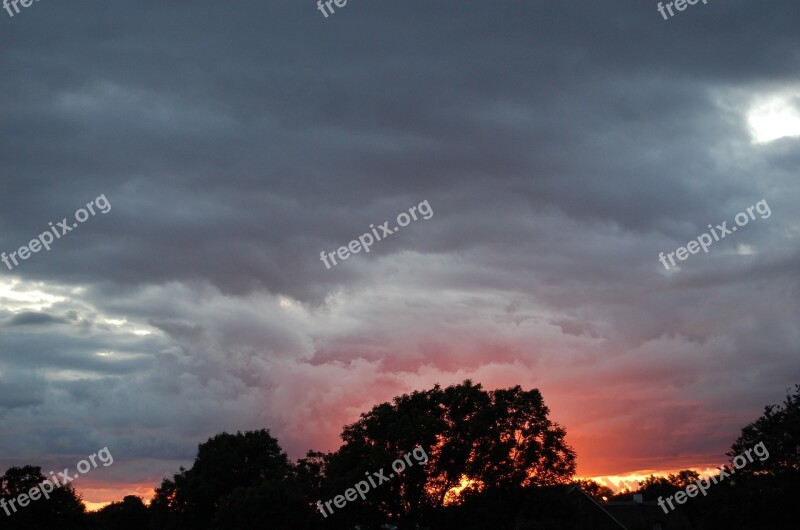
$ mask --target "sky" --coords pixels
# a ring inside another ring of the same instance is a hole
[[[312,1],[66,2],[43,0],[11,16],[0,10],[0,251],[19,255],[0,267],[0,470],[27,463],[58,471],[107,446],[115,464],[94,469],[73,483],[91,508],[132,493],[149,499],[155,486],[193,460],[198,444],[219,432],[268,428],[293,459],[313,450],[336,450],[342,428],[373,406],[403,393],[472,380],[487,388],[537,388],[578,454],[579,477],[614,477],[612,484],[650,472],[719,466],[742,428],[800,381],[800,209],[800,35],[795,1],[709,0],[664,19],[653,1],[351,1],[325,16]],[[382,224],[395,232],[344,259],[335,252]],[[691,255],[677,251],[723,222],[738,229]],[[50,229],[59,237],[33,254],[18,250]],[[396,217],[414,207],[417,219],[400,228]],[[333,253],[338,264],[325,266],[322,253]]]

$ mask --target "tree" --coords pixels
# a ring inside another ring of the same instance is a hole
[[[434,509],[448,502],[455,502],[454,488],[461,487],[463,492],[567,483],[575,472],[575,453],[565,441],[565,430],[548,419],[549,412],[538,390],[523,391],[520,386],[488,392],[468,381],[443,389],[438,385],[429,390],[402,395],[375,407],[353,424],[346,426],[342,434],[343,446],[331,456],[328,469],[330,491],[334,492],[364,479],[365,474],[383,469],[389,475],[391,464],[419,445],[429,462],[407,466],[400,476],[370,491],[367,498],[359,503],[359,514],[350,511],[353,521],[371,522],[381,517],[418,524]],[[341,513],[346,518],[347,506]]]
[[[294,470],[299,486],[306,495],[312,501],[321,499],[327,492],[325,485],[329,480],[327,474],[328,465],[331,458],[331,453],[325,453],[312,451],[308,451],[306,457],[298,460]]]
[[[539,390],[523,391],[519,385],[513,388],[489,392],[490,401],[488,431],[477,445],[471,468],[472,474],[486,485],[510,486],[553,485],[568,482],[575,470],[575,453],[564,441],[566,430],[548,420],[549,410],[545,404]]]
[[[297,521],[305,519],[310,510],[309,505],[298,492],[293,467],[277,442],[266,429],[234,434],[222,433],[201,444],[192,468],[181,470],[170,479],[165,479],[157,490],[151,506],[154,527],[159,529],[198,528],[205,529],[224,527],[229,529],[248,528],[261,518],[274,517],[276,513],[287,513],[286,520]],[[294,526],[276,522],[271,528],[302,528],[299,524]],[[246,522],[237,516],[239,512],[247,514],[255,520]],[[266,493],[281,492],[280,496]]]
[[[583,479],[579,480],[574,480],[573,483],[581,488],[586,493],[599,502],[603,502],[613,497],[614,493],[612,489],[593,480],[589,479]]]
[[[702,526],[711,530],[733,528],[793,528],[797,526],[796,499],[800,494],[800,385],[796,385],[793,395],[788,393],[782,405],[767,405],[762,415],[753,422],[745,426],[727,454],[731,459],[732,466],[727,471],[729,476],[713,488],[705,498],[699,500],[698,510],[702,515],[697,517]],[[734,469],[737,456],[741,467]]]
[[[684,469],[675,474],[670,473],[667,477],[667,481],[677,490],[684,490],[690,484],[694,484],[700,477],[700,473],[693,471],[690,469]]]
[[[689,484],[693,484],[699,479],[699,475],[696,471],[690,470],[682,470],[675,474],[671,474],[666,477],[658,477],[651,475],[644,479],[634,493],[639,493],[644,495],[647,500],[654,500],[660,497],[668,497],[678,491],[686,488]],[[630,493],[616,496],[615,500],[622,498],[630,498]]]
[[[256,486],[236,488],[231,494],[224,497],[220,502],[212,524],[213,530],[262,530],[266,528],[281,530],[299,530],[315,528],[323,522],[320,513],[313,513],[297,482],[290,479],[284,481],[271,480],[262,482]]]
[[[800,471],[800,385],[796,385],[794,394],[787,393],[783,406],[774,404],[765,406],[763,415],[753,422],[742,429],[742,433],[732,446],[727,455],[732,458],[742,454],[763,442],[770,456],[764,459],[758,458],[737,472],[747,474],[762,472],[773,475],[794,474]]]
[[[24,507],[16,505],[16,512],[10,506],[11,517],[7,517],[4,511],[0,511],[0,527],[4,530],[56,527],[68,529],[82,528],[85,516],[85,508],[80,497],[75,491],[71,485],[67,484],[55,488],[44,497],[40,494],[38,500],[32,500]],[[36,488],[47,479],[41,472],[41,467],[28,465],[26,466],[9,468],[4,475],[0,476],[0,497],[7,500],[16,498],[21,494],[28,494],[32,488]]]
[[[659,497],[667,497],[674,494],[678,489],[667,477],[658,477],[651,475],[644,479],[633,493],[638,493],[643,495],[648,500],[653,500]],[[626,493],[615,496],[614,500],[626,499],[630,500],[631,493]]]
[[[113,502],[101,509],[97,512],[89,515],[89,518],[93,523],[91,527],[98,530],[137,530],[146,529],[149,524],[149,514],[145,505],[141,498],[137,496],[129,495],[118,502]]]

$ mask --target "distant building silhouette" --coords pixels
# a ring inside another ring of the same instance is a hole
[[[634,494],[632,501],[615,501],[604,504],[605,509],[624,525],[627,530],[691,530],[694,528],[679,509],[666,514],[655,501],[644,501],[641,494]]]
[[[577,485],[565,485],[540,488],[543,490],[550,490],[565,499],[568,504],[576,510],[578,527],[582,530],[632,530],[621,522],[611,513],[607,510],[605,505],[599,503]]]

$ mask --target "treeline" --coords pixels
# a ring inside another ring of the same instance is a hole
[[[757,420],[745,427],[726,455],[730,459],[721,472],[717,471],[704,495],[699,492],[678,507],[691,522],[696,530],[749,529],[784,529],[797,528],[800,512],[796,500],[800,495],[800,384],[786,398],[783,404],[766,406],[763,413]],[[654,501],[672,496],[696,483],[700,476],[695,471],[685,470],[665,478],[650,477],[643,482],[635,493],[641,493],[646,500]],[[614,497],[628,499],[630,495]],[[749,452],[751,458],[741,457]],[[739,466],[733,465],[739,457]],[[664,517],[669,522],[669,514]]]
[[[110,530],[248,530],[252,529],[337,530],[396,528],[403,530],[440,529],[579,530],[583,527],[570,508],[553,497],[558,485],[572,484],[576,454],[565,441],[566,431],[548,418],[549,412],[538,390],[525,391],[518,387],[489,391],[467,380],[463,384],[411,393],[374,407],[342,431],[343,445],[334,453],[311,452],[297,462],[291,461],[267,430],[220,434],[199,445],[193,465],[164,480],[147,507],[141,498],[130,496],[87,515],[77,494],[67,485],[48,501],[37,501],[9,517],[0,511],[0,530],[52,528]],[[772,528],[767,522],[795,524],[797,513],[791,502],[800,483],[800,387],[780,406],[767,407],[763,416],[745,428],[731,449],[731,458],[763,441],[771,456],[737,471],[734,477],[710,488],[707,495],[678,507],[692,520],[697,530],[724,528]],[[2,497],[13,497],[44,479],[37,467],[11,468],[0,480]],[[639,488],[649,502],[673,494],[697,478],[690,471],[662,479],[652,477]],[[598,500],[611,496],[611,490],[584,480],[579,485]],[[355,488],[372,478],[370,487]],[[405,457],[405,465],[391,465]]]

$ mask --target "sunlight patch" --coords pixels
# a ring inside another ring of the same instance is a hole
[[[40,311],[50,307],[54,304],[65,300],[66,298],[50,294],[43,290],[44,284],[39,282],[25,282],[15,279],[0,279],[0,300],[6,299],[5,307],[13,312],[34,311]],[[10,300],[13,304],[7,304]]]
[[[767,143],[782,138],[800,136],[800,93],[792,92],[786,92],[760,96],[756,96],[747,112],[747,119],[753,143]]]

